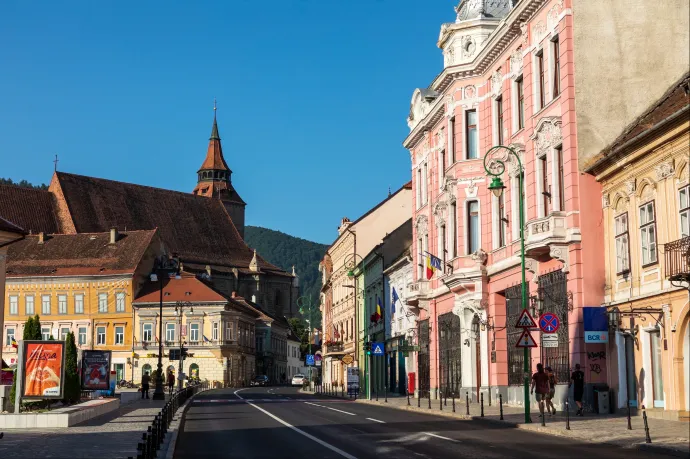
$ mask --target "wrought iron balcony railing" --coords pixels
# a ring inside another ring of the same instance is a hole
[[[671,282],[690,283],[690,236],[686,236],[678,240],[664,244],[665,264],[666,275]]]

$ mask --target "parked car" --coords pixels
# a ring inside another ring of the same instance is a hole
[[[301,374],[297,374],[293,376],[291,383],[292,386],[303,386],[304,384],[307,380],[305,376]]]
[[[253,386],[267,386],[269,382],[269,377],[265,375],[261,375],[256,377],[251,381],[250,385]]]

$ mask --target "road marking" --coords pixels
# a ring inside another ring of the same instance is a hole
[[[348,415],[355,416],[356,414],[333,408],[326,406],[313,403],[309,402],[305,402],[303,403],[307,404],[328,409],[331,410],[343,413]]]
[[[442,439],[453,442],[457,442],[459,441],[450,438],[439,435],[432,433],[428,432],[424,432],[424,434],[437,438]]]
[[[365,418],[368,420],[380,423],[386,423],[383,421],[371,418]]]
[[[348,459],[357,459],[357,458],[334,446],[302,430],[290,424],[264,409],[252,403],[247,402],[247,403],[270,417],[283,425],[308,438],[336,453]],[[241,389],[234,392],[234,394],[240,399],[245,400],[238,393]]]

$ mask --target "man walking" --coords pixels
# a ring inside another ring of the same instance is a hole
[[[172,395],[174,388],[175,378],[172,370],[168,370],[167,379],[167,383],[170,395]]]
[[[549,377],[544,371],[543,365],[540,362],[537,366],[537,372],[533,374],[531,388],[531,393],[535,393],[534,392],[536,386],[536,399],[539,403],[540,417],[544,417],[544,403],[548,396],[549,392]]]
[[[575,371],[572,372],[571,377],[571,381],[569,384],[569,388],[574,382],[573,397],[578,407],[576,415],[583,416],[583,408],[582,401],[584,390],[584,372],[580,368],[580,364],[575,364]]]
[[[145,399],[149,399],[149,392],[150,376],[147,370],[142,376],[141,383],[141,387],[142,399],[147,398]]]

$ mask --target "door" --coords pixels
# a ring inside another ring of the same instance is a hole
[[[460,318],[455,314],[451,312],[445,314],[439,315],[438,322],[439,343],[440,371],[441,377],[440,384],[441,394],[445,397],[459,397],[461,385],[462,351],[462,344],[460,322]]]
[[[125,379],[124,368],[124,364],[120,363],[117,363],[113,365],[116,373],[116,382],[118,382],[124,379]]]
[[[397,352],[393,352],[388,354],[386,358],[387,358],[389,363],[388,368],[389,392],[394,393],[396,390],[397,383],[396,378],[397,373],[396,364],[397,364],[396,357]]]
[[[418,361],[418,369],[419,387],[418,389],[419,397],[430,397],[430,366],[429,343],[429,319],[419,322],[419,334],[418,338],[419,342]]]
[[[661,335],[659,331],[650,333],[651,349],[652,377],[654,408],[664,408],[665,404],[664,397],[664,391],[662,365],[662,356]]]

